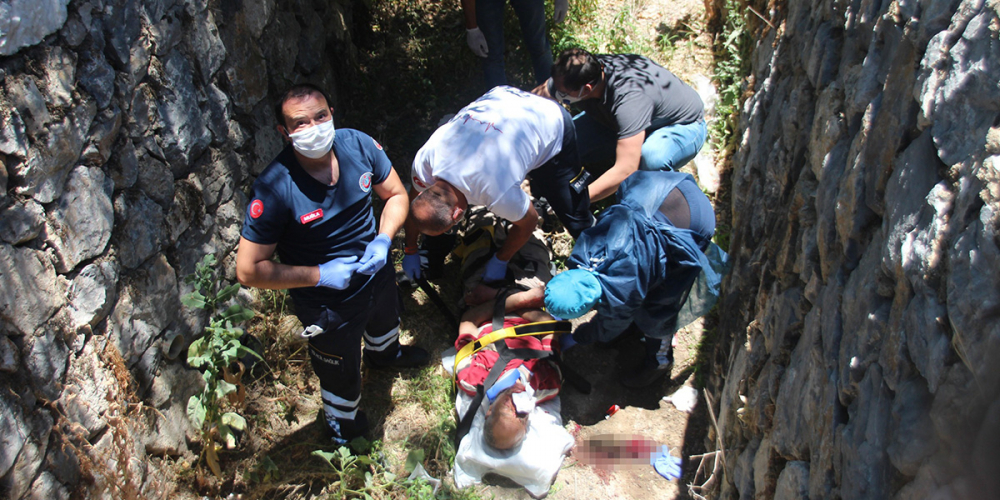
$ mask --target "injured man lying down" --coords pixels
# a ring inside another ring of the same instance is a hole
[[[463,315],[456,346],[457,399],[459,443],[455,466],[455,482],[460,487],[478,483],[485,474],[492,472],[512,479],[537,498],[545,494],[561,466],[564,456],[572,447],[574,439],[563,427],[558,394],[561,386],[561,372],[551,357],[554,333],[570,331],[569,322],[556,321],[541,309],[544,299],[544,289],[540,287],[503,296],[470,309]],[[497,329],[494,311],[498,300],[504,300],[500,316],[502,327]]]
[[[515,279],[522,286],[511,293],[502,292],[495,298],[472,308],[463,314],[453,356],[446,352],[442,360],[447,370],[457,377],[458,450],[454,468],[454,479],[459,488],[479,483],[485,474],[494,473],[508,478],[521,485],[536,498],[546,494],[566,455],[574,445],[574,439],[563,427],[559,394],[563,376],[552,354],[558,333],[569,333],[570,322],[558,321],[542,310],[544,303],[544,286],[536,273],[533,279]],[[519,258],[515,257],[513,267],[547,270],[547,262],[517,266]],[[539,254],[547,261],[547,252],[539,252],[528,258],[537,260]],[[523,277],[516,268],[513,275]],[[521,290],[526,283],[533,288]]]

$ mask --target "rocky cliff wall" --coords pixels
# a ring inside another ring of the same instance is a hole
[[[720,402],[719,421],[727,462],[722,498],[998,498],[1000,434],[1000,158],[1000,5],[996,0],[802,0],[752,3],[771,25],[746,12],[755,29],[752,68],[732,176],[732,254],[736,267],[725,283],[719,357],[723,369],[714,383]]]
[[[230,268],[246,201],[244,193],[253,174],[262,169],[282,145],[271,114],[274,96],[294,81],[309,80],[335,92],[339,73],[352,66],[351,3],[347,0],[14,0],[0,3],[0,329],[0,497],[60,499],[78,490],[85,497],[153,498],[170,494],[153,457],[185,453],[190,425],[185,415],[186,399],[198,388],[199,374],[173,358],[190,340],[205,319],[185,313],[178,298],[187,291],[183,279],[206,252]]]

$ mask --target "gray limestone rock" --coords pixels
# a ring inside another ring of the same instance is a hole
[[[199,73],[201,81],[205,84],[212,82],[213,77],[226,58],[226,48],[220,37],[218,28],[211,10],[207,8],[192,18],[185,34],[185,41],[190,52],[195,55],[195,60]]]
[[[128,71],[131,81],[137,84],[143,80],[148,73],[152,55],[152,43],[147,35],[143,34],[136,42],[133,46],[130,52],[131,56]]]
[[[290,87],[295,74],[294,70],[298,52],[298,37],[290,37],[285,35],[289,33],[297,33],[302,29],[293,12],[277,12],[272,21],[264,31],[264,39],[270,40],[274,43],[263,44],[262,48],[269,65],[272,69],[270,73],[272,83],[276,88],[285,89]]]
[[[126,136],[120,136],[118,140],[106,167],[109,176],[113,182],[115,190],[118,191],[130,188],[135,184],[138,178],[138,159],[134,145],[131,139]]]
[[[111,147],[118,135],[122,122],[122,116],[118,106],[113,106],[100,112],[91,127],[89,142],[82,154],[84,160],[92,165],[99,166],[107,164],[112,152]]]
[[[5,206],[7,202],[7,198],[8,176],[6,164],[8,159],[1,154],[0,155],[0,206]]]
[[[110,196],[105,190],[105,174],[98,168],[81,166],[73,170],[69,178],[65,192],[55,207],[50,210],[45,233],[46,241],[55,251],[57,259],[57,270],[62,273],[69,272],[81,262],[101,254],[111,237],[114,214]]]
[[[885,195],[886,214],[883,220],[883,229],[887,237],[887,251],[883,260],[883,267],[896,274],[897,278],[903,278],[901,248],[909,235],[916,227],[928,225],[928,220],[921,220],[928,195],[940,179],[938,173],[945,167],[938,158],[929,132],[925,131],[908,146],[896,159],[897,166],[888,182]]]
[[[12,104],[17,110],[27,126],[27,132],[33,137],[38,136],[44,129],[46,124],[52,119],[46,106],[45,100],[36,83],[34,78],[24,75],[15,77],[7,78],[6,85],[7,92]]]
[[[80,66],[80,85],[93,96],[99,109],[103,109],[110,105],[115,91],[115,71],[101,54],[84,53]]]
[[[6,284],[0,288],[0,320],[13,327],[22,334],[31,334],[63,305],[65,299],[61,284],[57,278],[54,268],[50,260],[44,253],[31,249],[0,245],[0,281]]]
[[[225,93],[213,84],[209,84],[205,89],[207,99],[204,105],[207,109],[207,127],[212,132],[213,138],[212,144],[216,146],[220,146],[226,143],[230,135],[229,127],[231,119],[231,115],[229,107],[229,100]],[[239,146],[231,145],[234,149]]]
[[[133,269],[139,266],[150,257],[160,251],[165,234],[165,217],[162,208],[143,193],[130,191],[118,195],[114,200],[115,222],[115,234],[112,238],[117,249],[117,255],[124,268]]]
[[[809,462],[799,461],[793,461],[787,463],[778,476],[773,498],[775,500],[795,500],[809,498],[809,493],[808,487],[809,481]]]
[[[11,0],[0,5],[0,56],[10,56],[15,54],[22,48],[37,44],[50,34],[60,29],[67,18],[67,6],[70,0]]]
[[[6,475],[13,466],[20,452],[28,438],[28,429],[17,398],[12,394],[5,391],[0,394],[0,446],[0,477]]]
[[[76,107],[60,122],[51,124],[47,129],[44,139],[38,140],[30,151],[27,159],[14,173],[20,184],[16,189],[19,193],[31,196],[40,203],[49,203],[57,199],[62,193],[67,175],[79,158],[91,124],[96,114],[96,109],[93,101],[88,101],[84,104]]]
[[[880,370],[877,364],[871,364],[859,386],[858,396],[848,409],[849,420],[841,433],[843,438],[842,451],[843,462],[840,476],[850,480],[841,482],[841,491],[844,498],[884,498],[889,494],[891,468],[887,459],[888,433],[892,395],[882,381]]]
[[[20,498],[28,492],[43,463],[53,425],[53,420],[48,410],[43,408],[36,408],[29,414],[24,414],[27,436],[23,443],[21,450],[8,474],[0,479],[0,492],[5,492],[8,498]]]
[[[994,498],[1000,495],[1000,478],[995,473],[995,466],[1000,460],[1000,428],[997,424],[1000,420],[1000,399],[994,401],[987,411],[981,428],[975,442],[975,447],[972,453],[973,462],[983,494],[983,498]]]
[[[948,316],[946,307],[939,302],[936,297],[927,291],[922,290],[912,298],[903,313],[903,328],[906,333],[908,353],[918,371],[926,380],[931,393],[935,393],[947,369],[947,363],[952,355],[951,340],[946,328]]]
[[[119,298],[109,319],[111,335],[129,366],[134,366],[175,318],[176,312],[180,308],[176,275],[166,258],[160,255],[136,270],[124,280],[119,293]]]
[[[120,69],[127,67],[129,63],[131,46],[140,35],[142,28],[139,11],[133,3],[127,0],[108,0],[104,8],[106,45],[105,52],[111,62]]]
[[[979,218],[957,237],[948,257],[951,272],[947,281],[947,314],[953,334],[953,342],[959,355],[974,371],[976,377],[981,380],[982,389],[987,396],[995,395],[1000,389],[1000,381],[992,375],[992,370],[1000,361],[1000,293],[1000,276],[996,271],[1000,265],[1000,251],[996,227],[990,223],[996,217],[990,206],[985,204],[981,209]]]
[[[842,335],[838,357],[840,398],[845,407],[857,395],[858,389],[857,385],[865,374],[869,365],[878,360],[879,350],[886,332],[892,302],[878,293],[877,281],[881,279],[880,252],[882,247],[881,238],[877,235],[872,241],[856,269],[851,274],[845,287],[842,302]]]
[[[0,337],[0,372],[11,373],[15,373],[19,370],[20,364],[20,356],[18,348],[12,340],[5,334]],[[1,476],[3,471],[0,471]]]
[[[925,118],[933,121],[931,128],[935,143],[944,164],[953,165],[982,150],[987,130],[993,125],[1000,110],[1000,87],[996,83],[1000,78],[1000,44],[996,43],[996,25],[999,16],[994,7],[988,7],[979,2],[977,7],[973,2],[963,6],[966,23],[953,22],[950,29],[933,37],[921,63],[923,87],[919,98]]]
[[[66,372],[69,353],[63,338],[55,328],[45,325],[39,330],[40,334],[26,337],[24,346],[22,350],[22,361],[37,396],[41,399],[48,401],[55,401],[62,392],[64,377]]]
[[[821,407],[830,405],[824,398],[823,386],[828,380],[820,346],[818,341],[819,331],[807,327],[792,354],[789,365],[785,370],[775,403],[774,423],[771,438],[775,451],[788,460],[809,460],[809,444],[815,419],[822,411]]]
[[[116,290],[118,278],[118,269],[114,261],[94,262],[84,267],[73,279],[67,291],[68,306],[73,328],[78,329],[84,326],[94,326],[108,315],[116,299]]]
[[[75,485],[80,481],[81,471],[81,463],[74,446],[68,442],[60,439],[52,443],[46,455],[44,469],[52,473],[54,479],[64,485]]]
[[[176,455],[188,452],[186,443],[189,435],[193,438],[197,431],[186,416],[186,409],[189,398],[203,389],[205,383],[199,371],[186,367],[180,363],[164,363],[152,383],[150,401],[160,412],[150,430],[149,434],[143,439],[148,453]]]
[[[76,77],[76,55],[72,52],[56,45],[47,51],[42,60],[47,101],[54,107],[64,107],[71,104],[73,97],[73,88]]]
[[[918,377],[900,383],[892,402],[891,419],[892,424],[890,428],[892,433],[887,451],[888,457],[894,467],[904,474],[910,476],[916,476],[922,461],[938,450],[937,441],[932,423],[929,416],[931,406],[932,396],[928,391],[926,382]]]
[[[175,243],[194,221],[200,220],[204,212],[204,207],[198,187],[190,180],[186,179],[176,182],[173,202],[167,215],[168,236],[170,243]]]
[[[168,210],[174,196],[174,177],[170,170],[169,166],[150,155],[144,155],[139,162],[137,186],[150,198],[162,207]]]
[[[754,487],[755,498],[772,498],[774,494],[778,471],[776,468],[779,462],[777,454],[773,450],[769,437],[765,435],[753,459]]]
[[[88,27],[84,25],[79,15],[74,12],[70,14],[60,33],[67,45],[71,47],[77,47],[84,41],[89,31]]]
[[[154,129],[160,127],[158,105],[156,98],[156,92],[151,84],[144,83],[137,86],[130,102],[127,123],[130,137],[140,144],[145,137],[151,137]],[[155,65],[160,65],[158,58]]]
[[[158,110],[161,127],[158,143],[163,150],[167,162],[170,166],[175,178],[183,178],[192,166],[194,161],[205,151],[211,141],[211,134],[205,124],[204,116],[199,107],[199,97],[192,80],[192,72],[190,64],[179,52],[173,52],[165,59],[164,70],[160,77],[165,88],[170,90],[159,95]]]
[[[253,134],[253,148],[255,159],[255,168],[263,169],[276,157],[285,146],[284,139],[275,126],[273,110],[267,103],[261,102],[255,109],[253,114],[256,123],[267,125],[259,126]]]
[[[801,334],[803,323],[803,316],[800,309],[803,296],[801,288],[792,288],[772,297],[768,302],[765,315],[762,321],[766,348],[768,353],[775,355],[781,350],[791,350],[797,337]]]
[[[32,240],[40,234],[45,222],[43,207],[32,199],[25,199],[10,206],[5,209],[0,210],[0,237],[4,242],[16,245]]]
[[[57,479],[53,474],[47,471],[42,471],[31,485],[30,491],[26,497],[26,500],[69,500],[70,496],[70,491],[61,483]]]
[[[171,10],[167,12],[157,21],[152,20],[148,28],[151,46],[155,55],[160,56],[165,56],[173,51],[174,47],[180,42],[183,32],[183,23],[181,17],[183,14],[182,8],[174,6]]]
[[[0,153],[8,155],[16,155],[23,158],[27,156],[28,152],[28,144],[26,133],[25,125],[17,109],[5,105],[0,108],[0,117],[7,126],[0,127]]]
[[[268,70],[263,52],[257,42],[258,38],[249,35],[258,20],[250,19],[244,13],[234,12],[231,18],[227,17],[225,25],[221,28],[221,34],[227,50],[227,58],[223,70],[225,87],[234,106],[244,113],[250,113],[256,104],[266,96],[268,84],[267,76]]]
[[[85,438],[91,440],[107,428],[107,422],[102,418],[110,405],[109,397],[113,398],[118,394],[119,388],[112,373],[101,361],[94,342],[88,342],[79,355],[73,358],[67,371],[65,390],[56,404],[68,422],[80,426],[86,431]]]

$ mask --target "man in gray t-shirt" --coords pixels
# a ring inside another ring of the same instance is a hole
[[[601,175],[588,186],[591,202],[615,194],[620,183],[636,170],[677,170],[696,156],[705,141],[707,130],[703,115],[704,104],[696,91],[673,74],[646,57],[628,54],[594,55],[582,49],[568,49],[562,53],[553,66],[552,77],[544,84],[535,89],[535,93],[568,105],[575,104],[583,110],[574,120],[582,163]]]

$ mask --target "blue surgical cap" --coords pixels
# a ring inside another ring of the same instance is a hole
[[[565,319],[571,319],[579,317],[589,311],[600,299],[602,292],[601,285],[595,276],[589,271],[582,269],[572,269],[561,273],[552,278],[546,286],[545,295],[545,307],[553,315]]]

